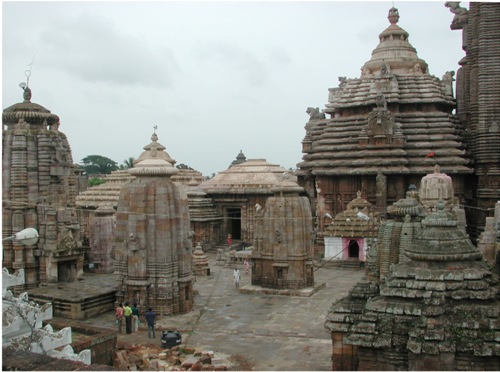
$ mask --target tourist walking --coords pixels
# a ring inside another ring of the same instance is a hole
[[[227,238],[227,242],[229,249],[231,249],[232,243],[232,235],[230,234],[228,234]]]
[[[120,303],[115,310],[116,322],[118,329],[118,333],[121,334],[122,329],[122,325],[124,313],[123,305],[124,304]]]
[[[248,275],[249,273],[250,265],[247,259],[245,257],[243,265],[244,267],[245,274]]]
[[[155,337],[155,329],[156,317],[156,313],[154,312],[153,311],[151,307],[149,307],[148,312],[146,312],[145,316],[148,328],[148,338],[156,338]],[[152,337],[151,336],[152,333]]]
[[[126,332],[127,334],[131,334],[132,332],[132,310],[130,306],[129,307],[128,302],[126,302],[124,307],[123,309],[125,318]]]
[[[238,269],[236,269],[238,268],[234,269],[233,275],[234,283],[236,288],[239,288],[240,277],[240,273]]]
[[[139,304],[135,303],[134,304],[131,309],[132,311],[132,330],[133,332],[137,332],[139,328],[139,314],[140,316],[138,305]]]

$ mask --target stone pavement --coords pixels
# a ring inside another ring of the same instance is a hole
[[[332,346],[330,334],[324,327],[324,321],[332,302],[347,295],[350,288],[364,276],[364,269],[321,268],[315,271],[315,283],[326,284],[310,297],[268,295],[252,292],[243,294],[235,288],[232,278],[232,268],[215,265],[215,256],[209,253],[210,263],[210,276],[198,277],[194,287],[195,291],[194,308],[190,313],[176,316],[166,316],[158,319],[156,339],[148,339],[146,327],[142,323],[139,332],[130,335],[122,333],[118,337],[118,347],[128,344],[160,345],[161,330],[179,330],[182,335],[182,344],[200,350],[209,350],[219,353],[243,357],[254,370],[315,370],[331,370],[331,359]],[[114,327],[114,311],[82,321],[97,326]],[[242,275],[240,289],[250,286],[250,275],[245,275],[241,269]]]

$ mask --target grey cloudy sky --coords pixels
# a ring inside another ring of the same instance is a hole
[[[129,157],[137,158],[149,142],[155,124],[160,143],[178,164],[183,163],[207,175],[225,170],[241,149],[248,158],[263,158],[287,168],[295,168],[302,158],[301,145],[308,116],[305,112],[308,106],[324,108],[328,98],[328,88],[338,86],[338,77],[359,78],[361,66],[370,59],[372,50],[378,45],[378,35],[388,26],[387,13],[393,2],[281,1],[244,2],[240,1],[211,2],[207,1],[103,2],[4,2],[2,8],[2,109],[23,100],[19,83],[26,80],[25,72],[35,56],[29,84],[33,92],[32,101],[42,105],[61,118],[61,131],[68,136],[75,164],[91,154],[107,156],[120,164]],[[453,16],[441,1],[420,2],[394,1],[400,15],[399,25],[410,33],[410,42],[417,50],[418,55],[428,63],[431,74],[440,77],[447,71],[459,69],[458,61],[465,55],[461,48],[461,32],[449,29]]]

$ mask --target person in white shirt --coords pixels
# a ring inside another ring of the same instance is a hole
[[[236,269],[238,268],[234,269],[233,275],[234,283],[236,288],[239,288],[240,277],[240,273],[238,269]]]

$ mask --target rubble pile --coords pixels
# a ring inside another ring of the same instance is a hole
[[[235,365],[230,360],[230,356],[223,354],[216,354],[212,351],[201,351],[186,347],[182,345],[172,347],[171,349],[165,349],[149,345],[132,345],[116,351],[113,366],[119,370],[142,371],[150,370],[165,371],[225,371],[230,370]]]

